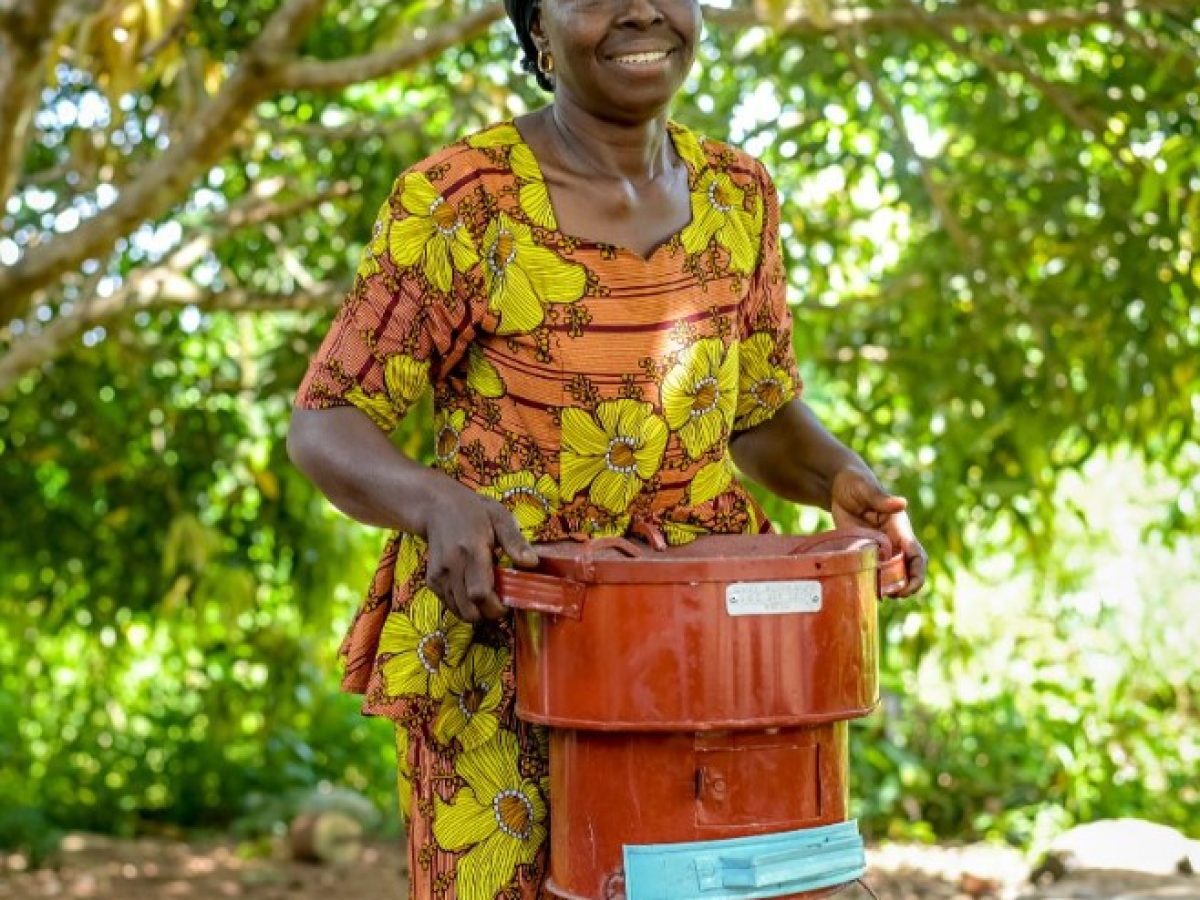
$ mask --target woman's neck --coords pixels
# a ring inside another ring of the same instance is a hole
[[[631,124],[601,119],[565,97],[556,97],[555,101],[545,109],[546,123],[565,159],[592,175],[637,183],[653,181],[672,167],[672,149],[667,137],[667,110],[651,119]]]

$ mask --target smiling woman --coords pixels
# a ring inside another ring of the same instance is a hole
[[[705,534],[758,533],[770,526],[737,476],[734,466],[785,498],[830,508],[837,524],[885,528],[909,558],[908,594],[923,583],[925,559],[904,515],[905,501],[884,491],[859,457],[828,435],[801,401],[780,246],[778,197],[765,167],[737,148],[703,138],[669,119],[668,108],[692,64],[701,21],[695,0],[506,0],[529,66],[554,99],[543,110],[472,133],[402,174],[383,204],[352,289],[300,387],[288,446],[294,459],[341,510],[395,532],[341,649],[345,690],[365,694],[364,713],[394,719],[414,897],[477,900],[542,894],[548,829],[546,736],[514,716],[511,630],[493,586],[492,567],[497,551],[526,566],[537,564],[536,543],[656,531],[676,545]],[[432,470],[401,454],[386,437],[426,389],[434,395],[437,456]]]

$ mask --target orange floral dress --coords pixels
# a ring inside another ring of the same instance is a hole
[[[685,543],[702,534],[762,531],[765,519],[732,471],[729,436],[768,419],[801,390],[792,347],[775,189],[762,164],[743,153],[671,122],[668,135],[689,171],[692,220],[647,256],[559,231],[543,174],[516,127],[506,121],[463,139],[404,172],[381,208],[353,286],[298,391],[297,406],[311,409],[353,404],[389,433],[426,390],[434,392],[435,467],[509,508],[531,542],[625,534],[635,521],[652,523],[673,543]],[[469,625],[450,612],[424,583],[425,545],[417,536],[394,534],[340,650],[346,691],[365,694],[363,712],[395,720],[402,810],[408,821],[412,896],[464,900],[538,896],[545,872],[548,805],[545,734],[514,718],[511,631],[506,621]]]

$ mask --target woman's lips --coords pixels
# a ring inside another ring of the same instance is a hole
[[[667,61],[675,51],[671,49],[637,51],[618,54],[608,57],[610,61],[624,68],[635,70],[647,70],[657,68]]]

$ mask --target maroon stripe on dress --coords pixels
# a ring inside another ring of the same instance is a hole
[[[730,305],[706,309],[688,316],[649,325],[605,325],[589,324],[582,326],[582,330],[592,332],[617,333],[636,333],[640,332],[651,333],[669,330],[682,322],[695,322],[710,318],[714,315],[727,315],[737,310],[741,304],[735,303]],[[569,331],[573,327],[570,323],[550,325],[545,326],[552,331]]]
[[[469,170],[465,175],[445,188],[439,189],[439,193],[444,197],[448,197],[452,195],[462,187],[468,183],[482,179],[484,175],[495,174],[507,174],[506,170],[498,167],[492,167],[488,168],[481,168]]]
[[[542,411],[547,411],[553,409],[562,408],[554,404],[547,404],[531,399],[508,393],[504,397],[510,400],[517,405]]]
[[[396,307],[400,301],[403,290],[401,289],[393,294],[388,305],[380,318],[380,323],[373,333],[373,344],[378,345],[379,338],[385,330],[390,321]],[[356,381],[362,383],[368,372],[379,363],[373,354],[366,359],[356,375]]]
[[[557,384],[560,388],[569,380],[564,377],[560,368],[548,368],[545,364],[531,363],[500,353],[486,353],[502,363],[505,368],[515,371],[527,377]],[[619,385],[625,383],[625,373],[618,374],[593,373],[588,373],[588,378],[595,383]],[[640,380],[648,384],[649,380],[643,376]],[[508,394],[512,393],[511,389]]]

